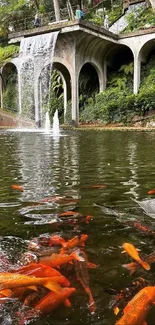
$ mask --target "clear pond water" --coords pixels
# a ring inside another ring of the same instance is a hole
[[[145,256],[155,250],[154,235],[141,231],[133,226],[135,220],[155,231],[155,220],[145,214],[132,199],[142,200],[155,197],[147,194],[150,189],[155,188],[155,132],[128,132],[112,131],[64,132],[60,138],[38,132],[17,132],[2,130],[0,134],[0,240],[1,254],[6,256],[10,264],[18,264],[27,248],[27,244],[29,240],[42,234],[60,234],[68,239],[83,233],[89,235],[84,249],[90,262],[98,264],[98,269],[89,269],[90,287],[97,306],[96,313],[91,316],[88,306],[88,298],[81,285],[76,279],[73,269],[67,273],[72,285],[77,291],[71,296],[71,308],[62,306],[52,313],[32,322],[37,325],[47,324],[54,325],[90,324],[98,325],[102,324],[109,325],[115,324],[116,320],[121,316],[115,316],[109,305],[112,297],[104,291],[104,287],[118,290],[122,289],[140,276],[154,284],[155,267],[151,266],[151,270],[138,272],[131,276],[127,270],[123,268],[122,264],[128,263],[132,260],[121,252],[123,242],[129,242],[141,249],[141,255]],[[73,209],[84,215],[92,215],[93,219],[88,224],[79,222],[75,224],[64,222],[57,222],[58,213]],[[0,309],[0,318],[1,324],[18,324],[16,317],[16,311],[21,308],[17,301],[8,301],[5,307]],[[57,195],[71,198],[78,203],[60,204],[56,202],[46,202],[42,205],[37,205],[41,199]],[[153,307],[147,318],[148,325],[154,324],[155,308]],[[11,184],[17,184],[25,188],[23,192],[11,188]],[[5,261],[1,261],[1,271],[5,269]],[[107,185],[101,188],[93,187],[95,185]],[[112,209],[113,213],[104,208]]]

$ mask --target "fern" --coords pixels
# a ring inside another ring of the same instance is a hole
[[[126,65],[122,65],[119,70],[121,72],[122,71],[127,75],[131,74],[132,76],[134,72],[134,65],[132,61],[131,63]]]

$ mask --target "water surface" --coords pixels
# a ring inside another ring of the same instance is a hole
[[[114,324],[118,318],[109,307],[111,296],[104,292],[104,288],[122,289],[140,276],[155,284],[153,266],[150,271],[130,276],[128,271],[123,268],[122,264],[128,263],[132,260],[121,252],[123,242],[130,242],[141,249],[142,257],[154,251],[154,236],[136,229],[133,225],[134,221],[138,221],[155,231],[155,220],[145,214],[132,199],[141,200],[151,197],[147,194],[149,189],[155,188],[154,167],[155,155],[154,150],[155,132],[127,132],[111,131],[101,132],[93,131],[64,133],[65,136],[55,137],[38,132],[24,132],[0,131],[0,243],[1,253],[7,256],[9,263],[16,264],[22,259],[22,255],[27,250],[27,241],[44,233],[60,234],[69,239],[82,233],[88,234],[85,250],[90,261],[99,265],[98,268],[89,270],[91,290],[97,305],[96,313],[91,315],[88,308],[88,298],[81,285],[77,281],[73,270],[69,271],[68,275],[71,281],[71,285],[76,288],[76,292],[70,299],[72,304],[70,308],[62,306],[56,311],[33,322],[35,325],[48,324],[58,325],[87,324],[98,325],[102,324],[109,325]],[[75,225],[63,222],[56,223],[58,213],[72,209],[84,215],[92,215],[93,219],[87,224],[79,222]],[[17,303],[8,302],[5,308],[0,313],[1,324],[17,324],[15,313],[20,307]],[[46,197],[56,195],[69,197],[78,202],[65,205],[54,202],[38,206],[38,202]],[[155,315],[155,308],[147,318],[148,325],[152,325]],[[23,192],[11,189],[11,184],[17,184],[25,188]],[[109,214],[97,205],[114,209],[115,214]],[[107,185],[103,188],[93,188],[94,185]]]

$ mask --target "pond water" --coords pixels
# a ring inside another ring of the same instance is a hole
[[[76,288],[76,292],[70,298],[71,304],[70,308],[62,306],[49,315],[43,316],[32,322],[37,325],[46,324],[80,324],[109,325],[114,324],[120,317],[120,313],[117,317],[109,307],[112,296],[105,292],[104,288],[110,288],[118,291],[126,287],[134,280],[141,276],[152,284],[155,284],[153,264],[150,271],[141,270],[131,276],[128,271],[121,266],[132,261],[126,254],[121,254],[123,242],[130,242],[142,251],[140,255],[144,256],[154,251],[154,236],[135,227],[134,223],[139,222],[155,232],[155,220],[145,214],[142,210],[132,199],[141,200],[155,197],[147,194],[149,190],[155,188],[154,166],[155,158],[154,144],[155,140],[155,132],[126,132],[114,131],[62,132],[62,136],[53,138],[50,134],[46,134],[39,132],[14,132],[10,130],[1,130],[0,135],[0,242],[1,253],[6,259],[6,266],[5,261],[1,261],[1,271],[7,268],[7,264],[17,265],[22,259],[23,254],[27,251],[27,244],[29,240],[42,234],[59,234],[68,239],[81,234],[87,234],[88,238],[85,245],[84,250],[88,257],[89,261],[98,265],[96,269],[89,269],[89,284],[97,307],[95,314],[90,314],[88,306],[88,297],[80,283],[76,279],[74,269],[67,268],[65,275],[71,280],[71,286]],[[1,324],[18,324],[16,313],[21,307],[18,301],[10,300],[0,310],[0,318]],[[90,215],[94,217],[88,223],[82,222],[70,222],[65,218],[58,221],[58,214],[70,210],[74,210],[85,216]],[[63,203],[46,201],[46,197],[63,196],[71,199]],[[147,319],[148,325],[152,325],[155,315],[155,308],[150,311]],[[17,184],[25,188],[23,192],[11,188],[11,184]],[[94,185],[106,185],[98,187]],[[40,205],[42,199],[44,203]]]

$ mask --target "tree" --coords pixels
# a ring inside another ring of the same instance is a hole
[[[60,21],[61,20],[60,15],[60,11],[59,0],[53,0],[55,15],[56,21]]]

